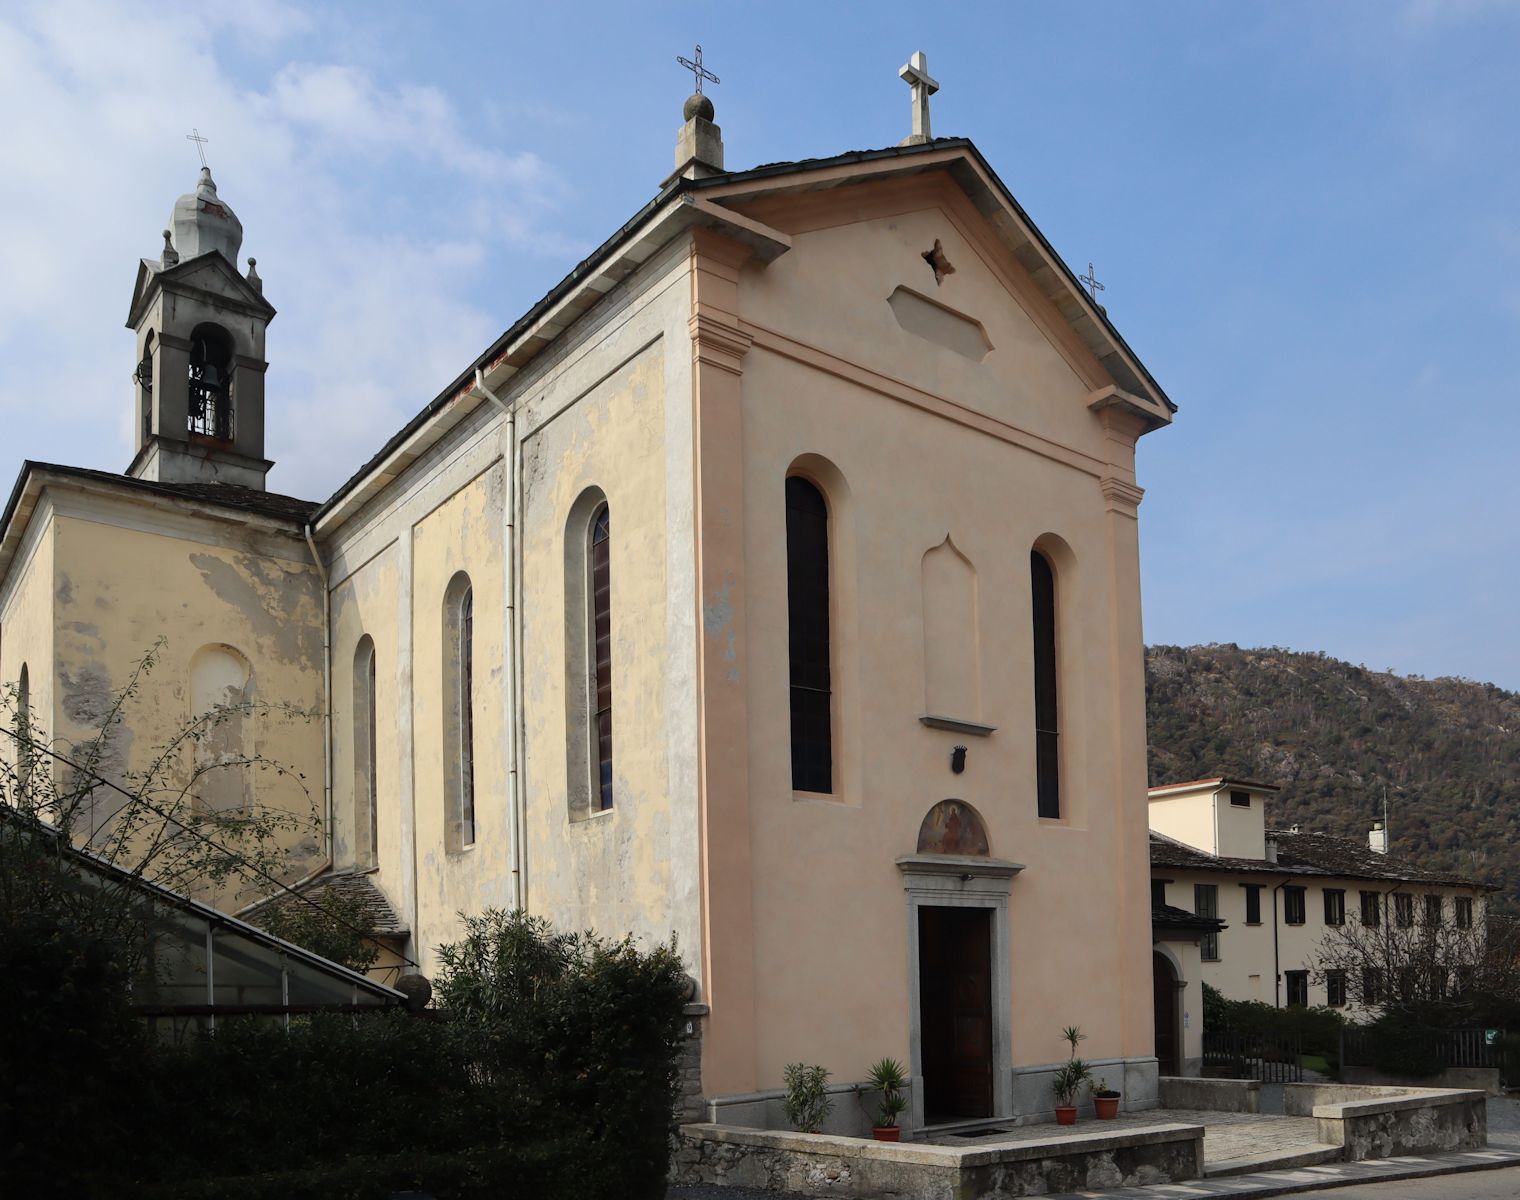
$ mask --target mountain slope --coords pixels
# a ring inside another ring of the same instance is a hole
[[[1268,804],[1268,823],[1364,838],[1372,820],[1380,816],[1386,784],[1393,851],[1438,869],[1459,871],[1503,886],[1507,894],[1520,898],[1520,696],[1491,685],[1453,678],[1425,679],[1369,670],[1316,653],[1212,645],[1191,647],[1153,646],[1146,651],[1151,784],[1229,773],[1275,784],[1284,790]]]

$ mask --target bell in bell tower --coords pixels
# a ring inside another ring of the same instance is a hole
[[[242,224],[218,193],[209,169],[203,166],[195,190],[176,200],[159,260],[141,260],[127,325],[137,334],[137,364],[132,376],[137,397],[136,453],[127,473],[138,478],[170,482],[230,483],[262,490],[271,462],[264,457],[265,332],[276,312],[264,298],[253,258],[245,275],[235,266],[242,239]]]

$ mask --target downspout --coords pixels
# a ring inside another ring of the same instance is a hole
[[[1281,1008],[1281,978],[1279,948],[1279,918],[1278,893],[1285,886],[1291,882],[1293,876],[1286,876],[1274,887],[1272,892],[1273,924],[1274,980],[1274,1007]]]
[[[505,527],[506,544],[504,551],[511,571],[506,600],[507,608],[505,659],[508,671],[508,691],[512,706],[512,746],[508,783],[508,802],[513,831],[513,863],[512,868],[514,909],[526,909],[526,823],[522,794],[520,767],[523,758],[524,742],[521,696],[521,641],[519,625],[521,586],[521,548],[518,532],[521,516],[521,454],[517,434],[515,408],[494,392],[486,383],[483,369],[475,369],[475,388],[502,412],[507,424],[509,465],[511,474],[508,518]]]
[[[314,541],[312,526],[308,523],[304,527],[304,536],[322,584],[322,655],[324,702],[323,713],[324,761],[324,842],[326,866],[331,866],[333,861],[333,749],[331,716],[332,698],[329,577]],[[306,876],[314,877],[322,868]]]

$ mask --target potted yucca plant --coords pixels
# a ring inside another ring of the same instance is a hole
[[[884,1058],[871,1067],[867,1077],[868,1089],[881,1092],[881,1099],[873,1124],[872,1134],[876,1140],[894,1142],[900,1141],[902,1131],[897,1118],[908,1108],[908,1098],[904,1091],[908,1083],[903,1066],[896,1059]]]
[[[1070,1051],[1068,1062],[1062,1065],[1055,1073],[1052,1080],[1052,1089],[1056,1098],[1055,1111],[1058,1125],[1074,1125],[1077,1117],[1076,1099],[1082,1087],[1091,1080],[1091,1072],[1087,1065],[1076,1056],[1077,1045],[1085,1038],[1078,1027],[1069,1026],[1062,1030],[1062,1038],[1069,1043]]]

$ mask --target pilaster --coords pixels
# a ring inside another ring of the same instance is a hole
[[[693,232],[689,258],[694,411],[696,572],[699,586],[698,687],[699,730],[698,771],[702,853],[703,999],[712,1009],[702,1056],[703,1089],[708,1095],[752,1091],[756,1086],[752,871],[749,798],[747,674],[742,365],[751,340],[739,327],[738,270],[751,251],[718,235],[700,230]]]

